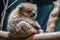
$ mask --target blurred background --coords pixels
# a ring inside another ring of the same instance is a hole
[[[46,27],[47,23],[50,13],[54,6],[52,3],[53,1],[57,1],[55,0],[9,0],[7,5],[9,5],[5,8],[7,8],[5,11],[6,12],[3,12],[4,10],[5,5],[6,7],[7,0],[0,0],[0,25],[2,21],[1,20],[3,16],[4,16],[4,19],[2,25],[3,23],[2,30],[5,31],[6,31],[7,23],[8,17],[11,11],[19,4],[25,2],[30,2],[36,4],[38,8],[37,11],[38,17],[37,15],[36,22],[37,20],[40,25],[41,25],[42,29],[44,29],[44,33],[46,31]],[[59,22],[60,16],[59,18],[56,25],[55,31],[60,31],[60,20]],[[12,5],[11,6],[11,4],[12,4]],[[4,15],[5,14],[5,17]]]

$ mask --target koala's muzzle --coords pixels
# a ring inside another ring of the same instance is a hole
[[[35,16],[36,14],[36,13],[33,9],[31,13],[32,14],[31,17]]]

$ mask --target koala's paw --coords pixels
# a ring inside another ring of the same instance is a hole
[[[40,28],[39,33],[42,33],[45,32],[41,29]]]

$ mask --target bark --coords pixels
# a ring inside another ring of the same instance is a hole
[[[9,36],[9,32],[0,31],[0,40],[60,40],[60,32],[56,32],[46,33],[35,34],[30,36],[31,37],[25,38],[20,38],[8,37]]]
[[[58,19],[58,17],[60,13],[60,4],[57,2],[53,2],[54,6],[54,7],[50,14],[49,19],[47,23],[47,27],[46,32],[54,32],[55,27],[56,23],[56,22]]]
[[[27,38],[27,40],[31,40],[29,39],[34,40],[60,40],[60,32],[52,32],[50,33],[43,33],[32,35],[31,37]]]

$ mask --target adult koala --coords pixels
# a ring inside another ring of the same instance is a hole
[[[39,26],[38,22],[35,21],[35,20],[37,16],[37,6],[35,4],[29,3],[22,3],[20,4],[13,10],[9,16],[7,28],[7,31],[13,32],[12,31],[15,33],[18,33],[19,35],[17,36],[24,37],[28,37],[30,35],[42,32],[40,25]],[[14,34],[16,35],[18,34]],[[12,34],[11,33],[11,35],[12,35]]]

